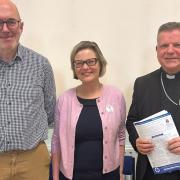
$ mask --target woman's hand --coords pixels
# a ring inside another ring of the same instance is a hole
[[[121,174],[120,172],[120,180],[124,180],[124,174]]]

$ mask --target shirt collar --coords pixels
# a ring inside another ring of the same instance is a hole
[[[22,61],[23,59],[23,46],[19,44],[18,43],[17,51],[15,56],[12,60],[12,61],[7,64],[11,65],[15,63],[14,62],[18,61]],[[0,59],[0,63],[5,63],[6,65],[6,62],[5,62]]]
[[[24,57],[23,59],[23,47],[20,43],[18,46],[16,55],[14,60],[19,60],[23,61]]]

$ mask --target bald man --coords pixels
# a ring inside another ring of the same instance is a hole
[[[20,37],[23,30],[23,23],[17,8],[14,3],[8,0],[0,0],[0,180],[48,180],[49,174],[49,169],[50,157],[44,140],[47,139],[48,128],[48,124],[53,123],[54,119],[55,93],[55,84],[52,69],[47,59],[41,55],[21,45],[19,42]]]

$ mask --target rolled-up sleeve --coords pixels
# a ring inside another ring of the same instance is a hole
[[[54,122],[54,117],[56,101],[56,92],[54,76],[52,68],[48,61],[47,60],[45,65],[44,72],[44,107],[47,115],[48,125],[52,125]]]
[[[59,133],[59,129],[60,113],[59,107],[60,103],[60,98],[59,98],[56,104],[55,113],[55,125],[52,137],[51,146],[51,153],[55,153],[59,151],[60,151],[60,144]]]

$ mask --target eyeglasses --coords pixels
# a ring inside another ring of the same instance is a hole
[[[10,18],[6,20],[4,20],[0,19],[0,32],[2,30],[5,23],[6,23],[7,26],[9,30],[16,30],[18,27],[20,20],[12,19],[14,18]]]
[[[82,60],[74,60],[73,64],[75,68],[80,68],[85,64],[89,65],[87,66],[92,66],[96,65],[97,61],[97,59],[95,58],[90,58],[92,59]]]

